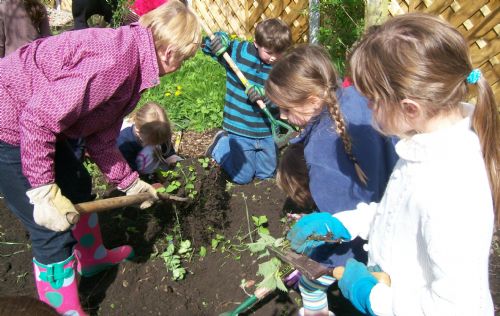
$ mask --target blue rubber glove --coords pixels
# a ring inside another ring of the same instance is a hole
[[[214,37],[211,41],[210,43],[210,47],[212,52],[215,56],[219,56],[226,52],[230,44],[230,39],[228,35],[226,33],[222,32],[216,32]]]
[[[258,100],[260,100],[264,101],[265,96],[265,92],[264,87],[263,87],[259,85],[250,85],[245,91],[249,99],[252,103],[257,103]]]
[[[292,228],[287,235],[287,239],[291,241],[291,248],[297,252],[309,255],[313,249],[324,244],[326,241],[316,240],[312,240],[311,237],[325,237],[329,236],[332,240],[338,239],[349,240],[351,239],[351,235],[340,221],[336,218],[332,217],[332,214],[325,212],[317,212],[303,216]]]
[[[353,305],[357,309],[365,314],[374,315],[373,311],[372,311],[369,297],[372,289],[378,282],[374,276],[369,271],[366,265],[351,258],[347,262],[345,266],[345,270],[342,277],[338,282],[338,285],[342,293]]]

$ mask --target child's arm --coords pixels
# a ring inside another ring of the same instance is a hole
[[[376,212],[378,205],[378,203],[373,202],[368,204],[364,203],[359,203],[356,209],[354,210],[339,212],[332,216],[336,218],[346,227],[353,237],[358,236],[368,241],[369,234]]]
[[[155,156],[154,150],[154,146],[146,146],[140,151],[135,160],[138,173],[143,175],[146,174],[150,174],[154,172],[158,168],[159,164],[159,160]]]

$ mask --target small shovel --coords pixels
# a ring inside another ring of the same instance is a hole
[[[338,266],[334,268],[330,268],[309,258],[309,257],[289,251],[276,249],[276,248],[268,246],[267,249],[281,260],[291,265],[298,270],[309,279],[316,279],[323,275],[327,274],[332,275],[338,280],[342,278],[344,271],[344,267]],[[384,272],[371,272],[372,274],[378,281],[390,286],[391,282],[389,275]]]
[[[151,197],[150,193],[138,193],[140,194],[126,196],[122,196],[104,199],[87,202],[76,204],[74,206],[78,213],[66,213],[66,218],[70,224],[75,224],[79,221],[81,213],[89,213],[100,212],[122,207],[130,206],[132,205],[139,204],[152,198]],[[164,193],[157,193],[158,198],[161,200],[178,201],[183,202],[188,200],[188,198],[171,195]]]
[[[288,124],[280,120],[275,118],[270,112],[263,100],[258,100],[257,104],[261,110],[269,120],[271,127],[273,137],[279,149],[286,146],[289,140],[295,137],[299,134],[295,128]],[[227,52],[224,52],[222,56],[231,69],[236,75],[245,88],[250,87],[250,83],[248,80],[235,63]],[[214,39],[215,35],[201,19],[199,19],[203,29],[206,32],[210,39]],[[281,129],[287,131],[283,135],[279,133]]]

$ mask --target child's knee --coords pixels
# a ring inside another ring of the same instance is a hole
[[[237,184],[242,185],[250,183],[253,179],[253,173],[251,176],[250,174],[238,173],[232,177],[230,176],[231,177],[231,181]]]

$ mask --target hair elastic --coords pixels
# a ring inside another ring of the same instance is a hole
[[[481,73],[480,69],[473,69],[468,76],[467,75],[466,82],[469,84],[476,84],[480,78],[482,74]]]

